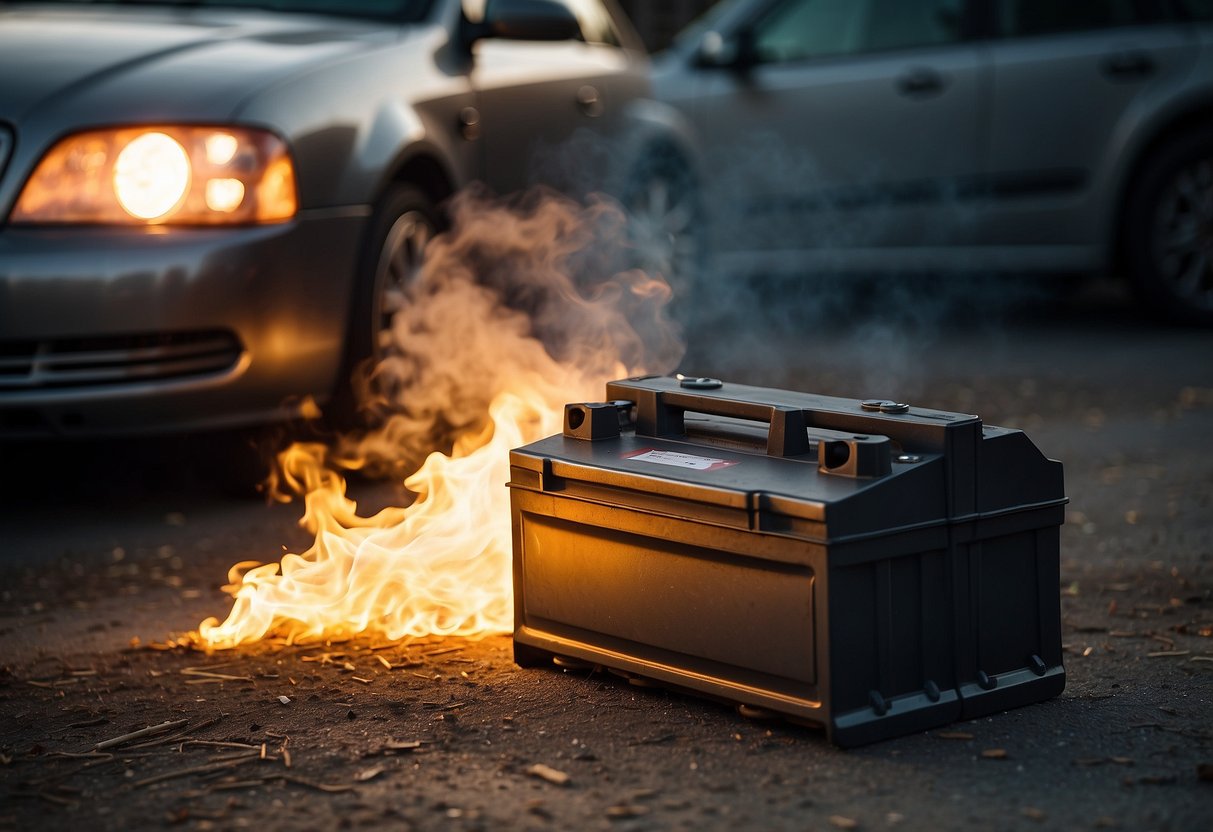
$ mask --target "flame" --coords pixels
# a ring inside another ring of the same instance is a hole
[[[207,648],[226,648],[276,635],[294,641],[372,634],[390,639],[433,634],[477,636],[513,629],[511,537],[508,488],[510,449],[560,431],[565,402],[600,399],[606,380],[671,367],[682,348],[662,309],[670,294],[664,282],[621,267],[623,214],[603,199],[584,206],[543,192],[512,205],[466,194],[452,204],[452,230],[432,242],[405,305],[393,319],[394,352],[370,374],[368,406],[383,419],[377,430],[341,438],[331,445],[298,442],[282,452],[272,484],[276,491],[303,494],[305,510],[300,523],[316,536],[310,548],[274,563],[238,563],[230,569],[228,590],[236,599],[225,621],[204,620],[194,638]],[[409,507],[389,507],[369,517],[360,516],[339,470],[416,468],[403,482],[418,497]]]

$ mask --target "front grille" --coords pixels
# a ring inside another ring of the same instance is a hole
[[[0,392],[40,389],[83,388],[136,382],[155,381],[223,372],[235,365],[243,350],[233,332],[218,330],[212,331],[157,333],[39,340],[0,341]]]

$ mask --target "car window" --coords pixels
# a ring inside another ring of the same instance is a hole
[[[752,25],[751,32],[754,57],[762,63],[782,63],[820,57],[849,54],[858,50],[868,0],[785,0],[776,5]]]
[[[588,43],[621,46],[621,39],[610,14],[599,0],[555,0],[570,10],[577,19],[582,33],[582,38]],[[488,0],[462,0],[462,5],[465,16],[474,23],[483,19],[484,11]]]
[[[786,0],[771,9],[752,27],[754,56],[761,62],[787,62],[812,58],[937,45],[960,41],[964,34],[964,10],[967,0]]]
[[[957,42],[963,38],[963,15],[965,0],[873,0],[869,0],[869,12],[863,48],[871,51],[928,46]]]
[[[1004,36],[1018,37],[1109,28],[1142,22],[1146,17],[1138,0],[1036,0],[1002,0],[1000,7],[1001,32]]]

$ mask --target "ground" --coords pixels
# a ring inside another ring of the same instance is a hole
[[[304,546],[296,508],[222,497],[192,475],[180,442],[6,447],[0,498],[0,637],[0,828],[324,829],[358,827],[479,829],[900,828],[1208,830],[1213,742],[1213,332],[1152,324],[1117,292],[1088,292],[1062,302],[1051,294],[1005,311],[990,294],[923,316],[924,297],[897,298],[895,314],[877,286],[877,299],[864,314],[825,320],[806,311],[812,300],[783,298],[745,327],[692,329],[687,372],[846,396],[887,398],[980,414],[990,423],[1023,427],[1047,455],[1064,461],[1070,505],[1062,532],[1062,600],[1067,688],[1055,701],[845,752],[810,729],[744,719],[727,707],[581,670],[523,670],[512,665],[509,639],[425,639],[392,646],[365,641],[300,648],[274,644],[211,656],[148,647],[227,609],[220,587],[230,564]],[[391,485],[362,484],[369,501],[387,503],[399,496]],[[105,742],[150,725],[154,732],[107,747]]]

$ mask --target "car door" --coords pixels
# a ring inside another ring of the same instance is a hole
[[[776,252],[768,261],[777,268],[797,264],[844,269],[914,266],[915,256],[930,247],[968,242],[968,212],[958,209],[958,193],[979,170],[984,66],[980,48],[969,40],[968,4],[963,0],[775,0],[728,32],[708,34],[701,51],[719,46],[727,65],[700,69],[698,82],[678,103],[703,136],[718,248],[741,253],[749,264],[755,251]]]
[[[476,42],[471,81],[478,95],[484,179],[498,193],[509,193],[540,181],[571,192],[588,191],[601,186],[610,159],[602,136],[616,132],[623,118],[623,103],[644,92],[643,54],[624,46],[628,33],[621,33],[600,0],[563,0],[581,24],[582,39],[556,42],[532,42],[490,38]]]
[[[1151,101],[1163,101],[1190,73],[1199,48],[1192,30],[1167,20],[1163,0],[995,0],[1000,38],[989,46],[993,70],[989,160],[989,198],[981,225],[981,241],[1025,250],[1050,248],[1049,263],[1085,269],[1098,263],[1101,219],[1116,198],[1100,173],[1132,130],[1136,118],[1151,114]]]

